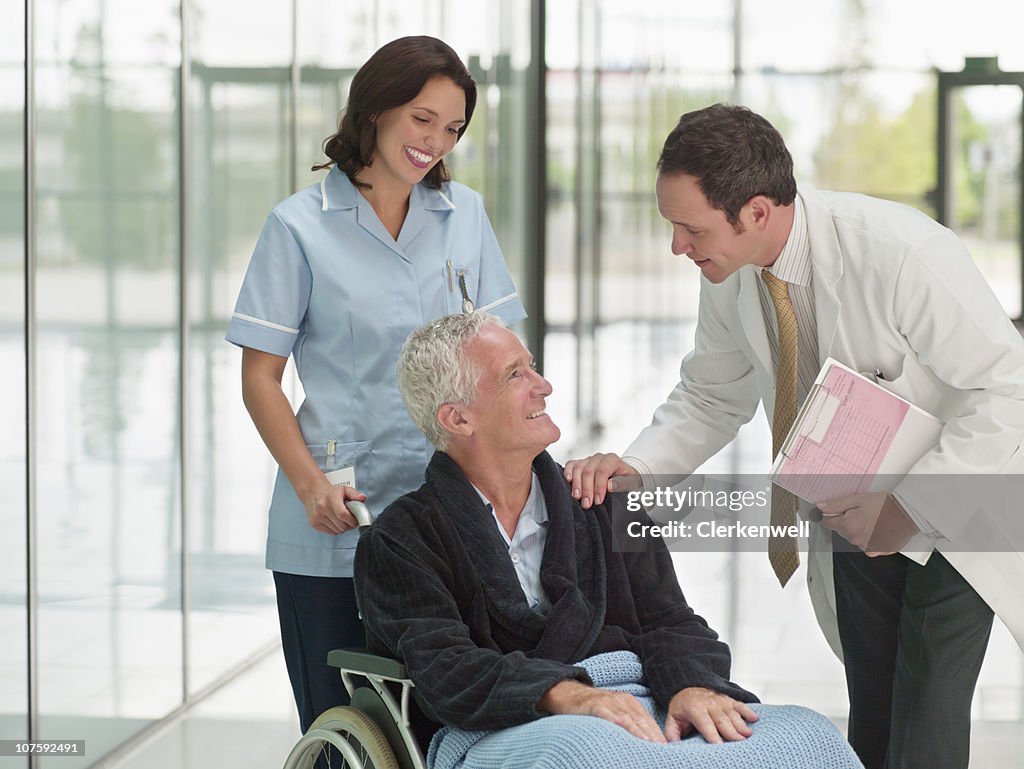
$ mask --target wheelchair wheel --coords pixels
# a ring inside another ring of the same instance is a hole
[[[326,763],[332,769],[399,769],[399,765],[381,730],[367,715],[352,707],[340,706],[330,709],[319,716],[291,751],[285,764],[285,769],[311,769],[320,755],[327,752],[329,745],[333,746],[342,757],[340,765],[336,760]]]

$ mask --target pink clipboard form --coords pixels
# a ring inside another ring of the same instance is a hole
[[[830,358],[825,363],[800,411],[772,468],[771,477],[776,484],[815,504],[846,495],[871,491],[890,491],[923,454],[936,445],[943,426],[940,420],[891,392],[881,385]]]

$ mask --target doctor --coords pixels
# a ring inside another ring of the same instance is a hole
[[[681,363],[680,382],[622,457],[604,453],[566,464],[566,478],[585,507],[616,487],[614,476],[690,473],[732,440],[762,400],[771,418],[775,453],[823,362],[829,355],[857,371],[878,371],[883,385],[946,422],[937,445],[912,468],[911,477],[1020,473],[1024,424],[1024,344],[957,236],[913,208],[860,195],[796,189],[790,155],[781,136],[765,119],[745,108],[719,104],[683,115],[665,142],[658,165],[657,196],[660,213],[673,225],[672,251],[689,257],[702,274],[695,348]],[[831,647],[844,660],[851,705],[848,737],[866,767],[968,767],[971,701],[995,611],[1024,646],[1024,606],[1017,596],[1024,577],[1024,557],[1018,552],[954,552],[947,544],[971,529],[999,533],[1018,511],[1006,506],[954,507],[943,502],[938,484],[903,482],[890,494],[863,494],[822,504],[823,525],[814,527],[806,577],[817,616]],[[793,541],[770,544],[772,567],[784,586],[799,562]],[[796,501],[780,490],[772,500],[772,520],[791,520]],[[929,555],[914,562],[896,551],[924,548]],[[832,553],[843,540],[857,546]]]

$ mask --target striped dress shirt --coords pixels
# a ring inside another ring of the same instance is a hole
[[[794,202],[794,218],[790,234],[784,247],[776,261],[767,270],[777,278],[786,281],[798,328],[798,401],[802,404],[810,390],[819,371],[817,328],[812,280],[811,250],[803,201],[798,194]],[[777,370],[779,353],[778,328],[773,304],[764,281],[759,276],[758,287],[762,310],[766,324],[771,352],[773,371]]]

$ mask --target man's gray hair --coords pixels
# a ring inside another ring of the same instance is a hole
[[[500,318],[481,311],[471,313],[444,316],[412,332],[400,350],[397,366],[397,380],[401,396],[412,420],[438,450],[446,450],[449,434],[437,421],[436,414],[441,405],[450,403],[467,405],[476,398],[478,381],[483,373],[482,367],[474,363],[464,352],[466,345],[488,326],[505,327]]]

